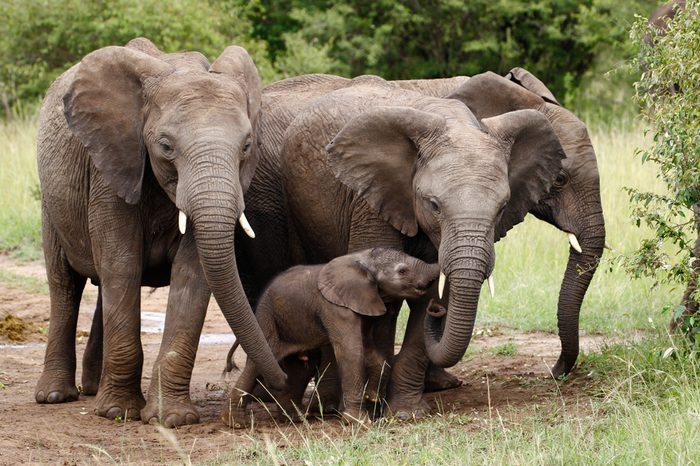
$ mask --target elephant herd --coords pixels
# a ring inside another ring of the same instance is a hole
[[[579,353],[579,311],[606,241],[596,158],[585,124],[561,105],[542,82],[524,69],[515,68],[505,77],[489,72],[468,78],[391,81],[368,75],[351,79],[319,74],[289,78],[262,89],[255,65],[243,48],[230,46],[211,64],[199,52],[164,53],[142,37],[122,47],[106,47],[92,52],[52,83],[41,110],[38,149],[44,248],[51,302],[49,334],[43,371],[34,394],[40,404],[77,400],[75,334],[80,299],[87,279],[99,286],[100,294],[83,363],[82,394],[95,396],[95,413],[108,418],[125,417],[175,426],[200,422],[190,397],[189,382],[209,299],[212,293],[249,360],[237,386],[251,394],[257,381],[296,405],[310,378],[322,370],[328,376],[316,382],[322,404],[355,417],[361,415],[360,386],[370,401],[384,400],[383,414],[405,419],[429,414],[423,391],[458,386],[461,382],[443,369],[458,364],[470,344],[482,284],[491,280],[496,261],[494,244],[529,213],[568,234],[571,247],[557,307],[561,354],[552,371],[556,377],[571,371]],[[145,399],[141,390],[140,288],[170,286],[163,339]],[[404,298],[411,309],[401,351],[394,355],[396,320]],[[222,417],[232,425],[232,406],[245,407],[236,389]],[[403,289],[386,285],[389,276],[399,272]]]

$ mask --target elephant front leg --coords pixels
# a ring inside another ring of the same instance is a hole
[[[387,314],[372,320],[367,332],[363,332],[365,336],[365,364],[368,378],[365,400],[375,404],[374,412],[378,414],[381,410],[380,402],[386,397],[386,386],[391,376],[391,368],[394,362],[394,346],[396,330],[396,321],[403,301],[387,304]]]
[[[77,400],[79,394],[75,382],[76,359],[75,346],[75,336],[80,299],[86,280],[73,271],[60,247],[53,229],[45,218],[43,239],[50,296],[50,325],[43,371],[35,389],[35,398],[38,403],[59,403]]]
[[[336,316],[333,326],[325,322],[336,359],[342,390],[343,409],[342,413],[345,420],[355,423],[364,422],[367,418],[367,414],[362,407],[366,386],[364,338],[361,317],[348,310],[347,314],[343,316]]]
[[[183,238],[172,267],[170,289],[166,314],[164,334],[158,357],[153,368],[147,403],[141,412],[141,419],[147,423],[158,422],[169,428],[187,424],[199,423],[199,414],[190,397],[190,381],[200,337],[210,297],[210,291],[199,261],[191,231],[190,229]]]
[[[425,383],[425,379],[429,361],[425,348],[423,326],[425,318],[425,311],[431,296],[409,301],[409,306],[411,310],[403,343],[400,351],[394,359],[391,377],[388,388],[387,401],[389,412],[399,420],[421,419],[430,413],[430,406],[422,399]]]
[[[145,402],[141,389],[141,378],[143,363],[143,354],[140,337],[140,286],[141,274],[140,267],[133,264],[140,264],[140,258],[130,259],[119,265],[112,264],[109,271],[102,275],[101,290],[103,297],[103,326],[104,332],[102,372],[95,402],[95,414],[111,419],[120,418],[138,419],[140,411]]]

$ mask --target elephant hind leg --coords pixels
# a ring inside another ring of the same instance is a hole
[[[78,390],[75,384],[76,361],[75,338],[79,306],[86,280],[71,268],[60,244],[56,233],[48,220],[44,218],[44,228],[43,239],[50,298],[50,325],[43,371],[35,390],[35,398],[38,403],[58,403],[78,400]]]
[[[98,297],[87,344],[83,355],[81,383],[81,394],[91,396],[96,396],[101,376],[103,352],[103,324],[102,295],[101,288],[98,292]]]

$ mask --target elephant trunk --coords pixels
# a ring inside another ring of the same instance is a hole
[[[282,389],[286,383],[286,375],[279,365],[271,350],[248,302],[240,280],[234,250],[234,232],[236,224],[243,210],[243,199],[240,188],[230,181],[237,180],[238,176],[214,175],[210,172],[201,176],[191,184],[191,188],[197,190],[198,195],[192,197],[191,202],[185,201],[185,212],[191,219],[194,229],[194,235],[201,264],[210,288],[228,323],[248,355],[255,363],[257,369],[271,387],[277,389]]]
[[[483,235],[453,235],[460,240],[443,242],[445,253],[440,255],[446,259],[440,261],[446,274],[449,287],[449,296],[446,319],[443,331],[442,320],[427,313],[425,324],[426,351],[431,362],[440,367],[450,367],[459,362],[469,345],[473,331],[481,286],[492,264],[493,244],[488,242]]]
[[[560,292],[557,313],[559,333],[562,349],[559,359],[552,369],[553,376],[557,377],[570,372],[574,366],[579,352],[579,316],[582,303],[593,276],[596,270],[605,245],[605,229],[602,211],[598,210],[589,215],[585,222],[586,227],[581,230],[578,237],[582,252],[580,253],[571,247],[568,261]]]

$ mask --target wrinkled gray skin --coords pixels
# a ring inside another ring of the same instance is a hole
[[[428,299],[438,297],[435,290],[423,299],[409,301],[411,315],[403,347],[395,362],[388,397],[392,411],[421,414],[427,410],[421,399],[428,358],[441,367],[457,363],[469,344],[481,283],[491,272],[494,263],[493,242],[515,224],[546,194],[560,169],[563,151],[547,120],[537,111],[512,112],[478,123],[466,106],[459,101],[428,97],[399,88],[375,77],[359,77],[347,87],[319,98],[303,110],[315,86],[333,86],[333,77],[311,75],[272,86],[283,95],[281,101],[270,101],[269,121],[261,124],[261,151],[281,148],[280,169],[290,219],[290,261],[323,262],[347,253],[373,246],[395,247],[429,262],[438,259],[447,276],[449,290],[448,311],[443,333],[440,320],[424,319]],[[281,138],[273,115],[284,119],[294,112],[298,115]],[[383,331],[385,345],[393,345],[395,319]],[[264,210],[268,198],[257,204]],[[428,323],[424,339],[423,321]],[[265,169],[259,176],[270,176]]]
[[[125,47],[108,47],[94,51],[56,80],[49,90],[42,107],[38,143],[38,162],[42,193],[43,240],[51,300],[51,323],[43,372],[35,390],[37,403],[55,403],[75,400],[79,396],[75,384],[75,329],[81,295],[87,278],[100,285],[100,303],[104,316],[104,361],[98,355],[87,364],[88,381],[99,381],[95,411],[100,416],[157,419],[169,426],[198,422],[198,414],[189,397],[189,382],[208,301],[212,291],[228,322],[271,385],[283,387],[287,378],[276,361],[256,321],[241,286],[234,255],[234,226],[244,207],[243,196],[255,168],[255,158],[250,155],[252,131],[260,103],[260,82],[253,62],[242,47],[228,47],[212,65],[199,53],[162,54],[149,40],[136,38]],[[140,287],[171,285],[163,342],[153,373],[147,404],[140,389],[143,356],[140,341]],[[178,230],[178,209],[188,215],[187,232],[182,236]],[[90,348],[99,353],[99,337]]]
[[[385,354],[374,343],[373,328],[384,320],[396,318],[388,313],[388,309],[395,309],[398,301],[424,296],[439,274],[439,264],[429,264],[394,249],[375,248],[339,257],[326,264],[295,266],[276,277],[260,298],[256,311],[256,317],[278,361],[296,353],[309,352],[330,344],[336,356],[342,387],[344,412],[348,419],[364,419],[366,415],[362,408],[363,398],[376,403],[383,395],[382,371],[394,354]],[[248,362],[234,389],[221,419],[230,426],[243,427],[249,419],[246,408],[260,376],[253,362]],[[300,408],[308,378],[293,390],[274,394],[277,402],[290,415]]]
[[[461,100],[469,105],[477,115],[492,115],[510,110],[531,108],[543,112],[561,141],[566,154],[563,170],[551,193],[529,212],[563,230],[576,234],[582,246],[583,255],[570,248],[570,256],[559,298],[558,315],[562,352],[552,372],[558,376],[572,370],[578,354],[578,318],[582,301],[603,249],[605,234],[596,157],[584,124],[570,112],[557,104],[553,95],[538,79],[523,69],[515,69],[505,78],[489,73],[482,75],[467,88]],[[254,243],[244,237],[237,253],[249,259],[245,264],[252,264],[257,254],[274,250],[264,268],[250,270],[241,265],[242,280],[251,299],[260,294],[259,285],[268,282],[276,268],[281,270],[292,263],[291,253],[280,245],[291,244],[294,248],[295,240],[287,236],[285,197],[280,182],[279,154],[283,134],[295,116],[317,97],[351,84],[352,80],[326,75],[309,75],[278,82],[263,90],[263,116],[260,121],[260,163],[250,190],[246,196],[249,215],[258,235]],[[395,85],[433,96],[448,96],[469,80],[466,76],[447,79],[395,81]],[[450,380],[433,368],[430,373],[439,375],[432,384],[449,386]],[[468,94],[481,92],[483,98],[468,102]],[[491,93],[502,97],[491,102]],[[332,398],[333,390],[328,390],[327,398]],[[323,394],[325,384],[319,388]]]

